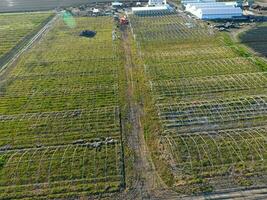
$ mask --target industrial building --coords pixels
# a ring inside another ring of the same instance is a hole
[[[242,17],[243,13],[242,8],[238,7],[236,2],[217,2],[214,0],[184,0],[182,1],[186,11],[189,12],[197,17],[197,18],[202,19],[207,19],[205,20],[212,19],[228,19]]]

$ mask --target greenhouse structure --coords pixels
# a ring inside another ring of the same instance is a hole
[[[197,18],[202,19],[229,19],[233,18],[242,17],[243,13],[243,12],[241,8],[236,6],[236,2],[207,2],[199,3],[201,2],[198,2],[194,3],[189,3],[185,4],[185,10],[196,16]]]

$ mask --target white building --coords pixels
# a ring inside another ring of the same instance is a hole
[[[99,9],[95,8],[94,7],[92,11],[94,14],[98,14],[100,12]]]
[[[240,7],[236,7],[236,2],[218,2],[202,3],[196,2],[198,3],[187,3],[185,6],[186,11],[190,12],[191,13],[200,19],[228,19],[236,17],[241,17],[243,14],[242,10]]]
[[[112,7],[114,8],[118,8],[123,6],[123,3],[116,1],[114,2],[112,2]]]
[[[166,5],[166,3],[167,5],[166,0],[149,0],[148,3],[149,6],[159,6]]]
[[[139,7],[132,7],[132,13],[136,15],[150,15],[161,14],[168,13],[172,12],[172,8],[170,6],[166,5],[160,5],[162,6],[157,5],[159,6],[155,6]]]
[[[168,5],[166,1],[167,0],[149,0],[148,5],[144,7],[132,7],[132,13],[138,15],[149,15],[164,14],[169,13],[173,11],[173,8]]]

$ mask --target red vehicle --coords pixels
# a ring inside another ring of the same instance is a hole
[[[128,17],[124,16],[120,18],[120,25],[127,25],[129,23],[127,18]]]

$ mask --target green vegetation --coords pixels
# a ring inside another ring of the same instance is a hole
[[[26,37],[28,35],[34,32],[38,27],[42,25],[42,23],[52,15],[52,13],[43,13],[39,12],[41,13],[22,13],[4,14],[0,14],[0,42],[1,40],[0,47],[0,58],[7,53]]]
[[[117,30],[111,17],[74,18],[70,26],[60,18],[49,33],[30,50],[22,56],[0,84],[0,199],[44,199],[85,198],[91,195],[109,196],[125,187],[125,179],[133,184],[134,153],[132,149],[123,146],[124,140],[132,128],[128,120],[129,114],[127,86],[124,66],[125,62],[120,39],[112,40],[112,32]],[[224,188],[257,186],[265,182],[266,171],[267,97],[267,63],[259,57],[255,57],[239,44],[235,44],[227,34],[215,32],[204,24],[182,15],[175,14],[167,16],[143,17],[131,16],[130,21],[135,40],[129,37],[131,48],[131,61],[136,67],[129,69],[135,99],[144,109],[141,118],[145,136],[155,166],[165,183],[180,193],[187,194],[203,192],[207,193]],[[31,25],[27,32],[20,33],[15,42],[5,47],[3,52],[7,52],[31,30],[35,30],[49,14],[41,17]],[[80,37],[79,33],[83,30],[93,30],[98,33],[92,38]],[[123,136],[122,131],[128,133]],[[10,34],[2,37],[7,38]]]
[[[218,33],[207,27],[204,23],[190,19],[183,15],[176,14],[167,16],[141,17],[131,16],[130,19],[134,35],[142,57],[144,67],[139,69],[146,74],[140,84],[143,90],[145,110],[144,122],[146,138],[156,167],[165,183],[174,188],[177,192],[189,194],[203,192],[210,192],[215,190],[243,186],[259,185],[267,182],[264,178],[267,172],[266,163],[267,110],[267,75],[266,71],[267,63],[260,58],[254,57],[241,46],[234,43],[226,33]]]
[[[240,41],[244,44],[248,46],[260,55],[265,57],[267,56],[267,52],[266,48],[267,44],[267,22],[262,22],[264,23],[258,23],[257,26],[245,32],[240,35]]]
[[[37,44],[19,60],[16,66],[8,75],[5,80],[0,86],[0,156],[1,160],[0,183],[0,199],[15,199],[24,198],[49,199],[72,197],[77,198],[97,194],[118,192],[124,185],[124,161],[120,126],[121,88],[121,76],[123,63],[119,40],[112,41],[113,19],[108,17],[86,18],[87,17],[75,18],[76,28],[70,28],[61,20],[57,21],[54,28]],[[87,29],[98,31],[94,38],[79,37],[80,31]]]
[[[6,157],[2,156],[0,158],[0,170],[1,170],[5,163],[5,158]]]

